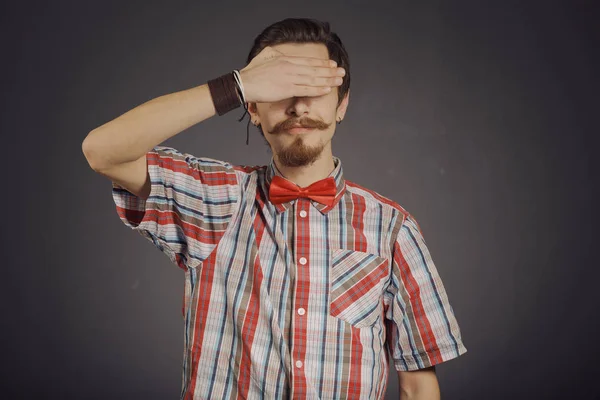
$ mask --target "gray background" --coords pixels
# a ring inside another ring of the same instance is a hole
[[[242,68],[254,37],[268,24],[287,17],[312,17],[329,21],[345,43],[351,58],[352,83],[349,110],[334,136],[333,153],[342,159],[346,178],[396,200],[418,219],[454,308],[468,353],[437,368],[443,399],[599,399],[598,261],[592,250],[597,238],[596,171],[591,161],[598,144],[598,21],[592,1],[543,2],[539,1],[335,2],[186,2],[95,2],[3,3],[0,15],[2,54],[1,95],[2,169],[4,174],[2,248],[2,388],[3,398],[177,399],[181,386],[183,272],[142,237],[126,228],[115,213],[110,181],[89,169],[80,146],[87,132],[151,98],[199,85],[234,68]],[[225,116],[212,118],[163,143],[185,152],[248,165],[265,165],[270,155],[257,130],[251,129],[250,147],[245,145],[246,121],[238,123],[242,108]],[[398,398],[397,377],[391,370],[386,399]]]

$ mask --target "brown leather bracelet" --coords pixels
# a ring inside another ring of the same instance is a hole
[[[238,94],[237,83],[233,74],[232,72],[208,81],[208,85],[215,108],[219,116],[220,116],[242,105],[242,102]]]

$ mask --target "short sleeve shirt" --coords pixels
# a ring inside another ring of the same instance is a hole
[[[398,371],[413,371],[451,360],[466,352],[456,318],[443,284],[415,218],[394,201],[344,178],[341,160],[334,156],[335,201],[331,207],[303,197],[281,204],[273,204],[269,198],[269,185],[274,175],[283,177],[271,158],[269,165],[259,166],[234,165],[224,161],[184,154],[171,147],[157,146],[145,155],[152,189],[145,201],[113,182],[112,194],[118,214],[125,225],[139,232],[186,274],[182,311],[185,325],[181,399],[272,398],[299,399],[384,399],[390,365]]]

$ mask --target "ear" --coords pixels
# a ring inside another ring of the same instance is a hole
[[[336,119],[343,119],[345,115],[348,105],[350,92],[350,88],[344,97],[344,98],[338,107],[336,113]]]
[[[252,123],[256,125],[260,123],[260,119],[257,112],[257,107],[255,102],[249,102],[248,105],[248,111],[250,115]]]

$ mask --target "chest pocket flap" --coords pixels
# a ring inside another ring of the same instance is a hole
[[[331,268],[330,277],[329,296],[330,315],[341,319],[358,328],[372,325],[380,314],[382,305],[382,294],[383,286],[389,275],[389,260],[375,254],[346,249],[332,249],[330,262]]]

